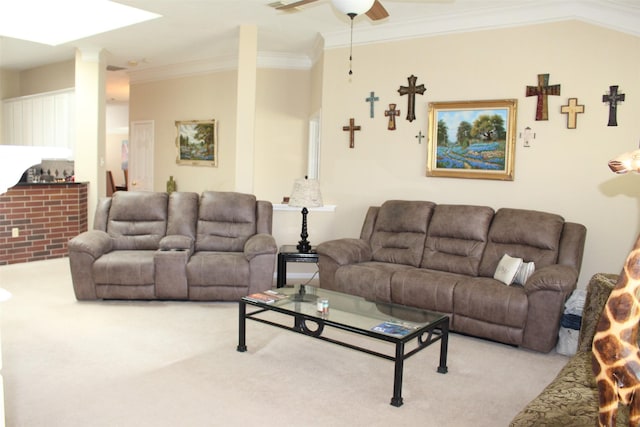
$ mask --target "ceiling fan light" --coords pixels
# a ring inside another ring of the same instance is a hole
[[[364,13],[371,9],[373,5],[375,0],[331,0],[335,8],[342,13],[349,16],[354,15],[359,15]]]

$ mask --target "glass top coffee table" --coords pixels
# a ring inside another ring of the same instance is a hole
[[[390,404],[397,407],[403,405],[402,392],[403,366],[406,359],[434,343],[440,341],[440,358],[437,373],[447,373],[447,354],[449,323],[449,317],[443,314],[394,304],[374,302],[360,297],[309,286],[297,285],[292,287],[276,288],[277,295],[267,293],[266,301],[244,296],[239,302],[239,342],[236,350],[243,352],[247,351],[246,340],[246,320],[248,319],[300,333],[389,360],[395,362],[394,377],[394,388]],[[323,335],[327,327],[362,335],[393,344],[395,348],[394,354],[387,354],[342,340]],[[318,302],[328,300],[328,310],[319,311],[323,306]],[[283,322],[289,318],[293,320],[293,325]],[[282,323],[275,321],[274,317],[282,318]],[[273,311],[285,316],[273,316]],[[251,305],[250,312],[246,307]]]

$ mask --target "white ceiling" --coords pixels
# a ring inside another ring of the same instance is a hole
[[[109,65],[124,67],[131,73],[169,68],[177,65],[235,57],[238,28],[242,24],[256,25],[258,32],[258,50],[261,58],[288,62],[300,66],[310,65],[323,45],[327,48],[347,46],[349,42],[349,19],[336,12],[328,0],[319,0],[291,12],[278,11],[268,5],[275,0],[118,0],[122,3],[160,14],[160,18],[54,47],[8,38],[0,37],[0,68],[22,70],[74,58],[76,48],[96,49],[101,48],[107,50]],[[375,22],[362,15],[355,18],[354,25],[354,45],[385,40],[522,25],[571,19],[577,19],[640,36],[640,0],[380,0],[390,14],[389,18]],[[1,12],[11,11],[9,2],[21,0],[0,0]],[[287,4],[293,0],[281,0]]]

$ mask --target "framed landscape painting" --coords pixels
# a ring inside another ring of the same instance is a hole
[[[218,150],[218,145],[215,119],[206,121],[175,121],[177,133],[176,140],[176,145],[178,153],[176,161],[179,164],[201,166],[217,166]]]
[[[513,99],[495,100],[448,102],[429,102],[427,170],[427,176],[440,177],[469,178],[503,180],[514,180],[514,160],[517,100]]]

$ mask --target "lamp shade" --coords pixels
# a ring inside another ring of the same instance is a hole
[[[370,10],[374,3],[374,0],[332,0],[333,5],[337,10],[346,15],[359,15],[364,13]]]
[[[626,173],[630,171],[636,172],[640,172],[640,149],[634,151],[628,152],[620,155],[608,163],[610,169],[614,172],[620,174]]]
[[[289,201],[289,206],[296,207],[305,207],[309,208],[314,207],[319,207],[323,205],[323,203],[318,180],[306,179],[296,179],[293,188]]]

